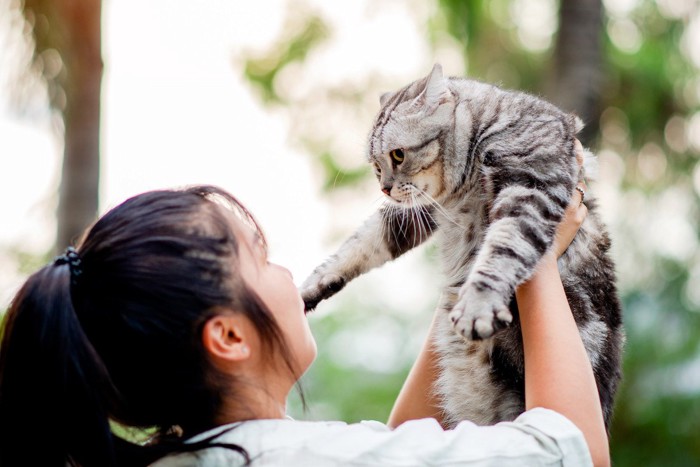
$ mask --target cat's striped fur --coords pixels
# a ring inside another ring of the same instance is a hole
[[[355,277],[398,256],[436,234],[441,249],[445,280],[439,306],[441,312],[434,338],[440,353],[441,374],[437,386],[449,425],[466,418],[482,425],[513,419],[524,410],[523,357],[517,306],[513,298],[516,287],[531,276],[540,258],[551,246],[555,231],[583,173],[577,164],[574,143],[581,121],[539,98],[466,79],[444,78],[438,64],[429,76],[381,98],[382,107],[369,137],[368,160],[374,167],[381,188],[391,199],[306,280],[301,290],[308,309],[337,292]],[[620,377],[621,354],[624,338],[613,264],[607,252],[611,243],[596,211],[596,200],[587,192],[585,200],[589,214],[559,263],[563,284],[595,373],[606,423],[610,423],[613,401]]]

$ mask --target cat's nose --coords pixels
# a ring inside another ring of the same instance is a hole
[[[392,186],[388,185],[390,186],[383,186],[381,190],[382,192],[388,196],[389,196],[392,188]]]

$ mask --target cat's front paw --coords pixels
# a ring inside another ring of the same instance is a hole
[[[474,340],[479,340],[491,337],[498,331],[508,326],[512,322],[513,317],[507,303],[498,292],[481,288],[474,284],[466,283],[460,291],[459,299],[449,314],[450,319],[456,331],[465,337]]]
[[[300,288],[300,292],[305,305],[305,311],[313,311],[320,301],[330,297],[341,290],[346,284],[346,280],[339,275],[320,272],[315,272],[306,279]]]

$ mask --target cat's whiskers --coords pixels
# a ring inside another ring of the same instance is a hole
[[[403,238],[407,238],[409,236],[410,220],[410,208],[407,208],[406,205],[408,203],[401,203],[404,204],[400,208],[400,228],[399,232],[403,235]]]
[[[391,218],[396,217],[397,212],[400,208],[395,202],[388,200],[384,194],[374,199],[373,204],[381,204],[378,209],[381,216],[379,236],[376,236],[373,247],[373,255],[379,252],[385,240],[388,236],[387,229],[391,230],[391,237],[392,235],[397,242],[398,240],[396,233],[389,224]],[[399,228],[401,232],[401,227],[399,227]]]
[[[422,210],[418,204],[417,205],[413,199],[411,213],[414,226],[414,246],[421,244],[424,239],[422,222],[421,215]]]
[[[373,200],[371,203],[372,207],[377,207],[378,209],[385,205],[389,205],[389,203],[387,200],[386,196],[382,195]]]
[[[409,215],[410,207],[409,209],[405,208],[399,208],[400,210],[401,218],[400,231],[404,236],[405,238],[408,234],[409,222]]]
[[[417,187],[413,186],[413,191],[417,194],[422,196],[444,216],[448,220],[454,224],[459,227],[464,227],[460,223],[455,220],[439,202],[438,202],[430,195]]]
[[[388,215],[387,221],[383,223],[390,230],[393,237],[394,237],[395,243],[395,244],[399,245],[400,244],[399,239],[396,233],[395,229],[394,229],[389,225],[390,219],[390,218],[395,216],[396,212],[396,211],[400,209],[397,205],[396,205],[392,203],[390,204],[389,205],[390,211]]]
[[[374,252],[375,254],[379,251],[381,246],[384,242],[386,235],[386,225],[388,221],[388,213],[391,209],[391,205],[384,203],[384,207],[380,209],[381,216],[380,227],[380,235],[376,238],[374,248]]]
[[[429,209],[419,202],[417,195],[420,191],[415,188],[410,191],[410,199],[412,207],[411,212],[414,228],[414,247],[420,244],[432,234],[437,223]]]
[[[417,201],[414,193],[412,190],[409,194],[411,199],[412,210],[413,230],[414,235],[413,238],[413,248],[418,244],[422,243],[424,231],[421,220],[422,210],[416,201]]]
[[[416,247],[416,240],[420,234],[420,225],[418,225],[418,231],[416,225],[418,222],[417,215],[414,208],[409,208],[410,212],[411,220],[413,231],[413,243],[412,247]]]
[[[437,222],[435,218],[431,212],[429,210],[425,209],[426,210],[421,210],[424,220],[426,221],[427,229],[429,229],[431,234],[435,231],[433,226],[437,226]]]
[[[438,225],[436,221],[428,209],[420,209],[419,213],[421,217],[424,222],[421,222],[421,226],[426,236],[426,238],[434,232],[434,226]],[[425,226],[423,229],[423,223]]]

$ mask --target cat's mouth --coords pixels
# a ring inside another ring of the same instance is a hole
[[[391,195],[387,195],[387,198],[392,202],[403,207],[411,208],[430,205],[432,199],[426,190],[422,190],[413,184],[403,186],[397,193]]]
[[[389,202],[394,204],[404,206],[411,207],[415,204],[411,197],[402,197],[398,198],[390,195],[387,195],[387,200],[388,198]]]

